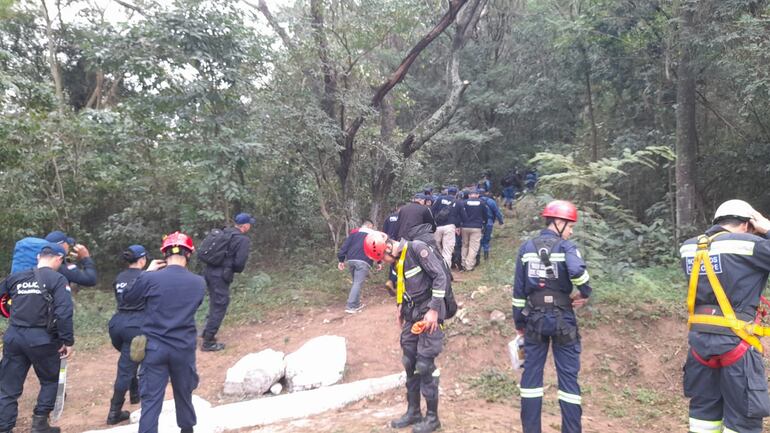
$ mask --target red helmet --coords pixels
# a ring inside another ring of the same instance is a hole
[[[384,232],[374,231],[366,235],[364,242],[364,251],[367,257],[375,261],[380,261],[383,259],[387,245],[388,236]]]
[[[555,200],[546,205],[541,215],[544,217],[558,218],[574,222],[577,222],[578,218],[577,209],[575,205],[569,201],[559,200]]]
[[[195,250],[192,239],[184,233],[178,231],[165,236],[164,236],[162,245],[160,250],[164,253],[170,248],[173,248],[171,252],[174,254],[178,254],[181,253],[179,247],[182,247],[186,249],[190,252],[194,252]]]

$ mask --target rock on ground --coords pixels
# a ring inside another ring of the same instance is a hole
[[[332,385],[342,380],[347,358],[345,338],[337,336],[321,336],[310,340],[296,351],[286,356],[286,370],[285,375],[287,387],[290,392],[302,391]]]
[[[240,359],[234,366],[228,369],[224,386],[224,394],[229,395],[244,395],[255,396],[264,394],[267,391],[284,376],[285,368],[284,353],[267,349],[260,352],[249,354]]]

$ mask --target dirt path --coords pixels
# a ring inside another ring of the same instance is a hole
[[[627,432],[638,431],[661,432],[682,429],[687,418],[680,392],[680,368],[683,357],[684,326],[675,320],[660,320],[649,323],[610,323],[583,330],[583,369],[581,380],[584,392],[584,428],[586,432]],[[352,316],[344,313],[342,303],[328,308],[313,308],[273,315],[271,319],[255,325],[226,329],[220,337],[228,346],[223,353],[198,353],[198,368],[202,384],[196,393],[217,405],[232,402],[221,393],[226,370],[245,354],[269,348],[290,353],[311,337],[329,334],[344,336],[348,342],[348,367],[345,373],[345,382],[400,372],[400,355],[393,300],[381,289],[368,288],[365,299],[367,306],[363,312]],[[520,432],[517,396],[495,403],[486,402],[469,383],[483,371],[493,368],[510,373],[506,344],[510,337],[510,324],[493,325],[488,322],[488,309],[480,305],[507,290],[501,287],[475,300],[459,295],[460,300],[473,311],[468,326],[456,323],[451,326],[446,349],[440,358],[442,399],[440,413],[445,432]],[[118,353],[108,346],[93,352],[79,353],[70,364],[69,391],[65,413],[59,424],[66,433],[104,427]],[[405,406],[402,389],[353,404],[341,410],[294,422],[254,429],[255,432],[386,432],[389,419],[401,413]],[[557,431],[560,424],[554,369],[549,365],[545,380],[544,431]],[[20,430],[26,429],[38,383],[32,374],[20,405]]]

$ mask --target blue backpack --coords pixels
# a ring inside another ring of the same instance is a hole
[[[44,239],[33,237],[27,237],[18,241],[15,245],[12,261],[11,274],[35,268],[37,264],[37,257],[44,245],[48,243]]]

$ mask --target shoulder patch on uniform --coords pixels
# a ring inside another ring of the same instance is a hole
[[[77,265],[75,264],[68,264],[67,267],[68,269],[72,270],[77,268]]]
[[[427,258],[429,254],[429,253],[428,249],[424,249],[420,251],[420,256],[423,258]]]

